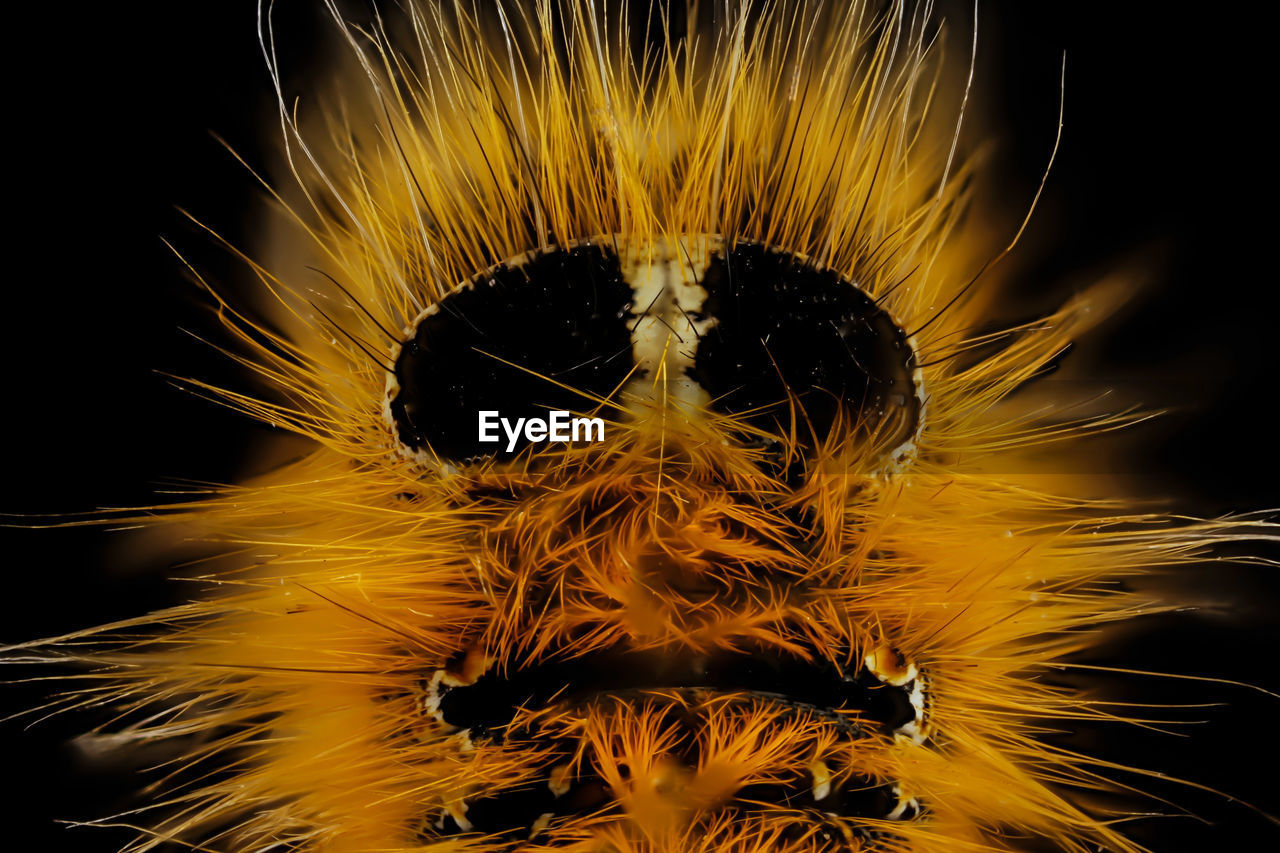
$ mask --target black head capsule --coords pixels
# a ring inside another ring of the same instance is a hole
[[[586,413],[611,394],[619,407],[654,400],[654,379],[663,380],[662,404],[681,408],[689,417],[705,407],[727,413],[781,437],[789,433],[794,402],[801,444],[821,444],[837,424],[855,425],[891,449],[886,471],[900,466],[911,456],[924,409],[914,351],[903,329],[863,291],[833,271],[816,267],[797,255],[746,241],[728,247],[720,237],[706,235],[661,239],[639,247],[619,238],[530,253],[488,270],[422,312],[400,349],[388,384],[387,417],[401,445],[420,459],[459,464],[481,457],[511,457],[528,445],[529,433],[481,440],[482,412],[497,413],[506,424],[547,418],[551,412]]]
[[[858,424],[867,435],[877,430],[894,463],[910,455],[922,418],[923,404],[914,350],[905,331],[871,297],[834,271],[817,267],[795,255],[756,243],[741,242],[714,255],[701,279],[707,295],[704,311],[716,321],[700,344],[692,373],[721,409],[744,418],[759,427],[784,431],[790,428],[794,400],[797,432],[801,443],[823,442],[836,423]]]
[[[481,456],[511,456],[525,446],[525,440],[481,442],[478,425],[481,412],[498,412],[511,423],[534,418],[547,419],[550,411],[578,412],[595,408],[592,397],[607,397],[634,368],[628,320],[632,294],[615,253],[603,246],[585,244],[569,248],[538,252],[488,270],[427,309],[415,322],[411,336],[401,347],[388,390],[389,417],[401,444],[419,457],[457,463]]]

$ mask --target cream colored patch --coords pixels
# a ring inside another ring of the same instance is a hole
[[[819,802],[826,798],[831,792],[831,772],[825,763],[820,760],[810,764],[808,768],[813,778],[812,793],[814,800]]]
[[[909,811],[914,812],[919,810],[919,802],[915,797],[905,796],[900,785],[895,784],[891,789],[896,799],[896,805],[894,809],[886,815],[886,820],[898,820],[903,819]]]
[[[544,831],[549,825],[554,816],[552,812],[544,812],[535,820],[531,828],[530,837],[534,837]]]
[[[548,787],[554,797],[558,798],[568,793],[571,787],[570,780],[570,776],[572,769],[572,765],[566,763],[556,766],[551,770],[548,781]]]
[[[914,718],[901,726],[895,731],[895,735],[904,737],[917,744],[922,744],[927,740],[929,733],[927,714],[927,681],[923,674],[917,676],[911,686],[911,690],[908,697],[914,712]]]
[[[714,325],[714,320],[701,314],[708,294],[700,284],[712,252],[721,247],[719,238],[707,236],[685,236],[678,238],[662,238],[645,247],[625,247],[620,259],[623,275],[631,285],[634,296],[631,325],[633,352],[640,369],[626,388],[629,398],[661,401],[687,409],[704,406],[710,402],[709,394],[688,375],[695,361],[699,339]]]
[[[888,645],[881,645],[868,653],[864,659],[865,667],[880,681],[896,687],[904,686],[915,678],[918,673],[917,667],[899,651]]]

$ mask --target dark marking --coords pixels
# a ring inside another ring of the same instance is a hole
[[[442,459],[457,462],[484,456],[508,457],[505,434],[498,443],[478,442],[478,411],[493,409],[512,422],[517,418],[546,417],[547,410],[586,411],[595,408],[590,395],[605,397],[614,390],[634,367],[634,358],[617,357],[632,350],[626,321],[633,297],[614,252],[601,246],[583,245],[537,253],[516,267],[501,264],[441,300],[435,313],[422,318],[397,358],[394,371],[400,387],[390,406],[399,441],[416,452],[429,449]]]
[[[831,816],[847,818],[885,818],[897,807],[898,801],[892,790],[892,784],[880,782],[869,777],[853,776],[840,785],[833,785],[823,800],[815,800],[809,780],[803,777],[791,784],[761,784],[744,786],[734,797],[740,804],[760,809],[779,808],[820,811]]]
[[[762,700],[827,720],[852,737],[861,736],[861,723],[875,724],[889,733],[916,718],[909,699],[911,683],[898,688],[881,682],[869,671],[859,670],[856,675],[842,674],[828,662],[814,663],[792,656],[764,650],[750,654],[725,654],[696,658],[675,657],[653,653],[601,653],[565,660],[543,662],[502,672],[490,669],[471,684],[458,687],[440,686],[439,709],[445,724],[469,731],[473,740],[501,740],[520,708],[533,711],[558,703],[589,703],[601,697],[626,696],[664,692],[689,696],[737,694],[745,701]]]
[[[796,832],[829,832],[825,840],[843,839],[846,832],[856,838],[866,839],[869,835],[867,829],[856,826],[860,819],[886,820],[900,804],[893,785],[867,776],[854,776],[835,786],[820,800],[815,799],[809,777],[801,774],[786,783],[746,785],[718,806],[718,810],[728,811],[745,818],[750,815],[782,809],[800,813],[794,828]],[[545,814],[555,818],[593,814],[618,810],[616,792],[602,779],[592,773],[571,781],[566,792],[557,798],[545,782],[531,783],[468,799],[465,819],[472,827],[465,831],[447,811],[440,815],[431,834],[437,837],[462,834],[466,832],[514,836],[510,842],[529,837],[536,822]],[[919,807],[909,807],[895,820],[912,821],[921,814]],[[621,771],[620,776],[626,781],[631,775]],[[686,768],[692,769],[696,764],[685,763]]]
[[[802,442],[822,441],[840,416],[874,430],[892,417],[899,421],[890,447],[910,437],[918,421],[920,407],[913,380],[915,355],[902,328],[864,292],[832,271],[814,267],[793,255],[755,243],[742,242],[713,256],[701,283],[709,295],[703,309],[718,322],[701,340],[692,374],[723,410],[746,417],[758,426],[786,430],[789,419],[789,392],[798,400],[808,425],[801,421],[799,433]]]

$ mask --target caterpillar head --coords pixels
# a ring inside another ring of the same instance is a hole
[[[487,594],[487,606],[453,658],[425,681],[423,707],[456,737],[457,748],[523,750],[528,762],[511,786],[476,784],[468,798],[450,802],[435,829],[541,834],[573,817],[632,825],[621,833],[673,848],[694,831],[754,833],[793,841],[866,838],[839,818],[901,819],[919,814],[919,806],[863,754],[899,736],[924,741],[924,680],[904,657],[832,608],[825,595],[850,570],[844,545],[857,538],[856,494],[909,463],[925,405],[908,333],[855,284],[803,257],[757,243],[702,236],[631,245],[615,237],[531,252],[486,271],[422,311],[408,331],[388,378],[385,416],[401,452],[455,487],[459,507],[479,519],[458,565]]]

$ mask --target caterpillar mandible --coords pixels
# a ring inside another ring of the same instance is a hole
[[[1106,623],[1173,606],[1128,582],[1197,561],[1214,545],[1275,534],[1257,519],[1176,523],[1091,493],[1036,465],[1051,443],[1079,465],[1098,465],[1080,439],[1144,417],[1092,408],[1044,408],[1033,381],[1118,303],[1125,281],[1085,289],[1047,316],[995,329],[1004,258],[1022,229],[1021,213],[1002,231],[971,208],[985,164],[962,146],[968,45],[951,40],[945,63],[928,5],[713,4],[690,12],[546,2],[525,7],[424,4],[355,25],[333,8],[349,66],[323,108],[289,91],[274,55],[271,10],[263,9],[264,51],[278,89],[287,173],[268,184],[292,226],[249,262],[264,298],[253,308],[210,292],[230,336],[229,353],[261,382],[253,392],[192,379],[193,386],[309,443],[302,459],[173,507],[158,520],[211,545],[212,587],[196,601],[64,640],[49,652],[93,665],[81,702],[109,696],[124,715],[111,738],[123,750],[169,738],[178,750],[177,773],[132,850],[191,843],[199,849],[615,851],[1141,849],[1115,821],[1130,812],[1081,793],[1109,787],[1106,759],[1053,746],[1045,721],[1105,720],[1117,711],[1058,678]]]

